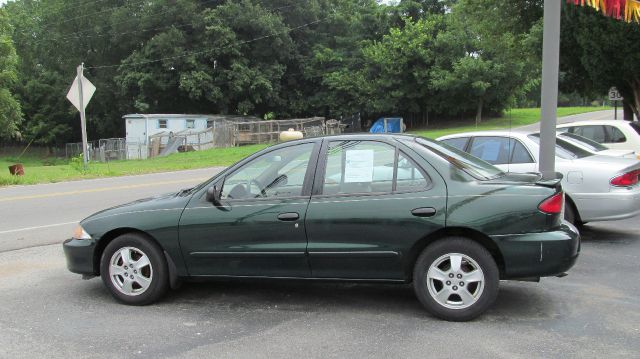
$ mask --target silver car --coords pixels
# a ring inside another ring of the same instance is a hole
[[[565,212],[565,218],[572,223],[581,224],[592,221],[616,220],[632,217],[640,213],[640,161],[633,158],[615,157],[595,154],[560,138],[557,138],[556,153],[556,171],[563,174],[562,184],[567,198]],[[530,132],[494,131],[482,131],[456,134],[437,138],[441,141],[493,164],[507,172],[538,172],[539,134]]]
[[[618,157],[631,158],[636,159],[640,159],[640,155],[636,155],[634,151],[630,150],[616,149],[611,149],[599,143],[587,138],[573,133],[565,132],[557,132],[556,134],[558,138],[560,138],[590,152],[594,154]]]

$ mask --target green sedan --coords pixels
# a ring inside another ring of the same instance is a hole
[[[207,278],[264,278],[412,283],[417,297],[427,310],[437,317],[457,321],[470,320],[485,311],[495,301],[500,280],[536,280],[544,276],[562,276],[574,265],[580,250],[579,232],[562,219],[564,196],[558,180],[542,180],[538,174],[506,174],[489,164],[445,144],[414,136],[361,134],[303,139],[272,146],[241,161],[196,187],[157,197],[141,200],[95,213],[81,222],[73,236],[63,244],[69,270],[89,278],[98,275],[115,298],[125,304],[144,305],[160,299],[170,288],[177,289],[182,281]]]

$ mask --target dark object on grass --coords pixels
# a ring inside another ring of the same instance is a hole
[[[24,175],[24,168],[22,164],[18,163],[8,167],[11,175],[22,176]]]

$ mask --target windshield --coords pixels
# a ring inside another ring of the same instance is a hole
[[[401,141],[414,149],[418,152],[428,151],[439,156],[478,180],[485,180],[494,179],[505,175],[500,169],[482,160],[468,154],[442,142],[435,141],[418,137],[414,141],[401,139]]]
[[[567,141],[560,138],[556,138],[556,156],[561,158],[570,160],[592,156],[593,154]],[[529,138],[539,145],[540,138],[540,134],[537,133],[535,134],[528,135],[528,139]]]
[[[607,147],[597,142],[579,135],[567,132],[565,133],[559,133],[558,136],[566,137],[570,140],[578,141],[578,144],[588,148],[590,150],[597,152],[603,151],[608,149]]]

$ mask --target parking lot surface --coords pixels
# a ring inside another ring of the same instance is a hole
[[[304,357],[489,357],[493,358],[536,357],[638,357],[640,352],[640,282],[637,277],[640,259],[640,217],[623,221],[589,224],[583,231],[582,252],[577,264],[566,278],[545,278],[540,283],[502,282],[497,302],[487,314],[470,323],[448,323],[432,317],[423,310],[409,285],[386,285],[261,281],[188,283],[158,304],[144,307],[117,305],[97,277],[86,282],[66,270],[61,246],[57,244],[9,251],[0,254],[0,356],[10,358],[48,357],[53,358],[85,357],[106,358],[176,358],[227,357],[231,358]]]

